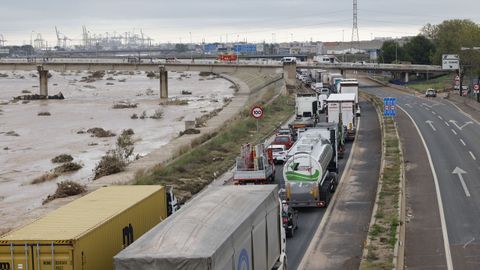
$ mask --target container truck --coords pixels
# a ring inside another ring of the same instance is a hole
[[[289,205],[293,207],[325,207],[328,205],[337,185],[336,163],[334,157],[334,150],[328,139],[322,137],[322,131],[316,128],[312,128],[305,131],[290,150],[287,154],[287,160],[284,165],[283,170],[283,176],[285,181],[286,199]]]
[[[333,122],[340,123],[344,126],[346,130],[345,137],[348,140],[354,140],[355,137],[357,124],[355,102],[355,94],[347,93],[349,94],[331,94],[327,100],[327,105],[328,109],[327,112],[327,116],[328,122]]]
[[[34,270],[113,270],[113,256],[129,245],[135,240],[167,217],[168,207],[168,197],[173,198],[173,194],[167,195],[171,190],[162,186],[128,186],[113,186],[101,188],[76,200],[17,230],[8,233],[0,237],[0,264],[3,270]]]
[[[209,187],[194,198],[179,211],[149,231],[127,248],[122,251],[114,257],[115,270],[169,269],[184,270],[257,270],[286,269],[287,257],[285,251],[285,232],[282,224],[281,203],[279,198],[277,185],[237,186],[223,186]]]
[[[271,151],[265,151],[264,145],[260,144],[253,146],[250,144],[246,144],[241,147],[241,154],[236,160],[236,166],[234,171],[233,178],[235,184],[263,184],[274,181],[275,173],[275,167],[273,157]]]

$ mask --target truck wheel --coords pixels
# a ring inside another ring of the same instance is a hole
[[[289,231],[290,238],[291,237],[295,236],[294,235],[294,228],[292,227]]]

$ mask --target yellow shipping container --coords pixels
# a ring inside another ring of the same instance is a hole
[[[0,237],[0,270],[113,270],[113,256],[167,217],[167,200],[165,187],[159,186],[111,186],[102,188],[74,201],[19,229],[6,234]]]

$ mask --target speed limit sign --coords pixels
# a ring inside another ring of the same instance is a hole
[[[255,106],[251,109],[251,116],[256,119],[258,119],[262,118],[264,114],[264,110],[262,106],[257,105]]]

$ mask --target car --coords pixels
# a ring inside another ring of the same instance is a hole
[[[269,150],[267,151],[271,151],[273,162],[276,164],[283,164],[286,160],[287,154],[287,150],[285,146],[286,145],[272,144],[267,148]]]
[[[283,201],[282,202],[282,221],[287,237],[293,237],[294,235],[294,231],[298,229],[298,211],[289,206],[285,200]]]
[[[292,136],[288,135],[277,135],[274,139],[272,143],[272,144],[279,145],[283,145],[285,146],[287,150],[292,146],[294,142]]]
[[[435,89],[431,88],[427,89],[427,90],[425,94],[426,97],[436,97],[437,94]]]

